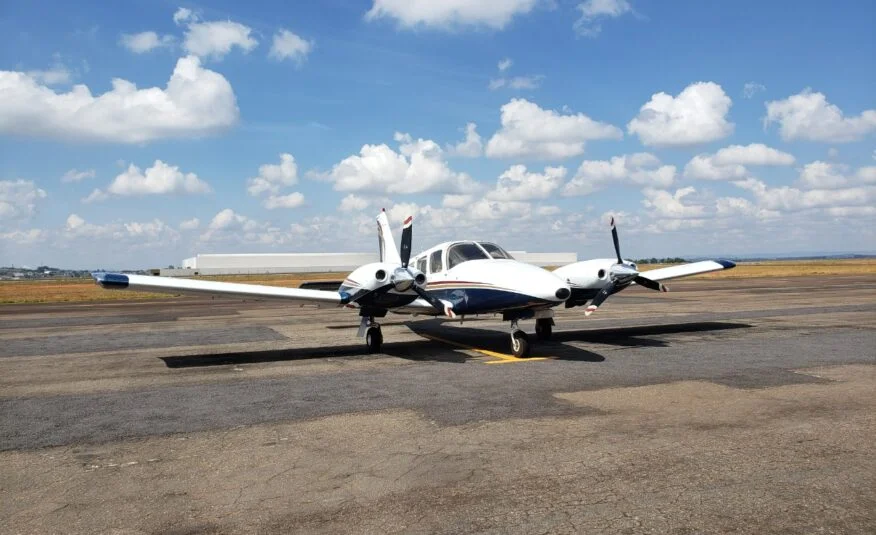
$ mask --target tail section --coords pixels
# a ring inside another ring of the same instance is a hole
[[[388,218],[384,209],[377,217],[380,260],[382,262],[401,264],[401,259],[390,228]]]

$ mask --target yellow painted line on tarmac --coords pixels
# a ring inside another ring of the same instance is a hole
[[[528,362],[533,361],[548,360],[549,357],[541,357],[519,358],[512,355],[478,348],[432,335],[417,333],[422,337],[464,349],[474,351],[483,355],[499,359],[494,361],[487,361],[486,364],[497,364],[517,362]]]

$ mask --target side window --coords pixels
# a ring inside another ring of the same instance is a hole
[[[433,252],[430,256],[429,262],[430,264],[430,273],[434,273],[439,272],[443,270],[442,260],[441,256],[443,251],[439,249]]]
[[[426,264],[427,260],[425,256],[417,260],[416,265],[416,269],[420,271],[421,272],[426,273]]]

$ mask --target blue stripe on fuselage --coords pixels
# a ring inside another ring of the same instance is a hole
[[[519,293],[506,290],[486,288],[443,288],[437,289],[429,288],[428,292],[438,298],[452,303],[454,311],[457,315],[496,312],[513,309],[519,309],[556,303]]]

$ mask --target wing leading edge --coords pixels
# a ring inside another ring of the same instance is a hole
[[[207,295],[231,298],[274,299],[305,305],[314,305],[323,307],[342,306],[345,302],[343,296],[337,292],[319,290],[211,281],[113,273],[93,273],[92,275],[98,285],[106,289],[117,290],[128,290],[172,294]]]
[[[642,275],[653,281],[660,281],[690,276],[709,272],[735,268],[736,264],[727,260],[708,260],[703,261],[640,272]]]

